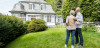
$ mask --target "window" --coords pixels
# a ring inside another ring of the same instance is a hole
[[[29,9],[32,10],[32,4],[29,4]]]
[[[42,14],[42,19],[44,19],[44,16]]]
[[[28,20],[30,20],[31,22],[31,20],[36,18],[36,16],[34,15],[28,15]]]
[[[51,22],[51,16],[47,16],[47,22]]]
[[[33,9],[35,9],[35,5],[33,3]]]
[[[43,5],[41,5],[41,10],[43,10]]]

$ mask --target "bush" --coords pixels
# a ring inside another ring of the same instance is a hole
[[[97,32],[97,27],[95,26],[88,26],[88,27],[87,29],[87,25],[83,25],[82,30],[82,31],[91,32]]]
[[[97,32],[97,27],[96,26],[92,26],[88,28],[87,31],[88,32]]]
[[[27,28],[28,32],[34,32],[43,31],[47,28],[45,24],[45,21],[44,21],[40,19],[32,19],[30,23],[29,23]]]
[[[27,32],[27,28],[29,23],[30,23],[30,21],[26,21],[24,24],[25,31]]]
[[[13,40],[24,33],[23,21],[20,19],[16,17],[12,16],[0,15],[0,48],[2,48],[11,41]]]
[[[87,25],[82,25],[82,31],[87,31]]]

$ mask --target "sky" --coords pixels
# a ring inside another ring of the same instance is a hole
[[[0,13],[7,15],[11,15],[11,13],[9,11],[13,9],[14,4],[18,3],[19,1],[23,1],[21,0],[0,0]]]

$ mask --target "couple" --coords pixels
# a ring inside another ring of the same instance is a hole
[[[66,20],[67,30],[66,29],[67,33],[66,39],[65,48],[66,48],[68,44],[69,36],[70,38],[70,32],[71,34],[71,48],[74,48],[74,34],[76,38],[76,40],[75,44],[78,44],[79,43],[79,44],[77,47],[82,47],[83,46],[83,42],[82,29],[83,16],[80,12],[80,8],[78,6],[75,11],[73,10],[70,11],[70,16],[67,16]],[[80,43],[79,42],[79,41],[78,37],[78,35],[80,39]],[[76,11],[76,18],[74,15]]]

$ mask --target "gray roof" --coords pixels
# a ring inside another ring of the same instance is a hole
[[[26,0],[24,1],[31,2],[35,2],[46,3],[44,0]]]
[[[56,14],[53,10],[47,11],[41,11],[43,12],[39,11],[29,11],[28,9],[28,11],[24,8],[25,4],[22,3],[28,3],[32,2],[33,3],[46,4],[50,5],[51,4],[47,3],[43,0],[26,0],[24,1],[20,1],[14,5],[13,9],[10,11],[8,12],[15,13],[45,13]],[[52,6],[51,7],[52,9]]]
[[[12,11],[24,11],[24,5],[20,3],[16,3],[13,8]]]

